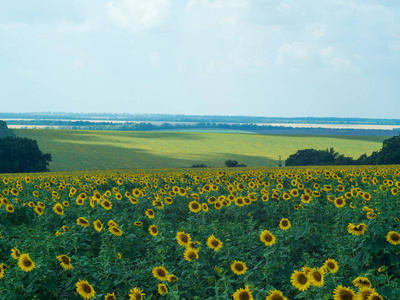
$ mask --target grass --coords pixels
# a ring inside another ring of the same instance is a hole
[[[144,132],[110,131],[53,130],[31,129],[13,129],[17,136],[35,139],[43,152],[51,153],[53,160],[50,165],[51,171],[61,171],[95,169],[136,168],[166,168],[189,167],[193,164],[204,163],[209,166],[222,167],[226,159],[234,159],[250,167],[261,166],[276,166],[280,155],[283,161],[290,155],[301,149],[324,149],[332,147],[341,154],[357,158],[363,153],[370,154],[382,147],[382,141],[388,137],[348,137],[326,136],[278,135],[196,132]]]

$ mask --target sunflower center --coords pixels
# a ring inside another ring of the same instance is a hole
[[[313,276],[316,281],[321,281],[322,277],[320,273],[319,272],[315,272],[314,271]]]
[[[396,241],[396,242],[400,240],[400,235],[396,234],[393,234],[390,236],[391,240]]]
[[[24,266],[26,267],[30,267],[32,264],[32,262],[31,261],[26,259],[26,260],[23,261]]]
[[[85,293],[90,294],[91,292],[92,291],[90,286],[86,284],[85,283],[82,287]]]
[[[298,278],[298,282],[303,285],[307,283],[307,281],[308,281],[306,276],[304,274],[300,274]]]
[[[61,259],[63,263],[68,265],[70,263],[70,259],[68,257],[64,256],[62,256]]]
[[[157,231],[158,231],[156,227],[152,227],[152,229],[151,229],[153,233],[157,233]]]
[[[342,291],[340,294],[340,299],[343,300],[351,300],[353,299],[353,295],[350,292],[346,291]]]
[[[285,219],[283,222],[282,220],[282,225],[283,227],[287,227],[288,225],[288,223]]]
[[[272,300],[283,300],[283,298],[279,295],[273,295]]]
[[[220,243],[216,240],[214,240],[210,243],[215,247],[217,247],[219,244]]]
[[[158,274],[160,277],[164,277],[166,275],[164,271],[165,270],[160,269],[159,271],[158,269]]]
[[[198,209],[200,207],[195,203],[193,204],[192,205],[193,210],[194,209]]]
[[[246,291],[242,292],[239,296],[239,299],[242,300],[249,300],[250,298],[250,296],[248,292]]]
[[[188,241],[188,237],[186,235],[182,235],[181,237],[181,241],[184,243],[187,243]]]
[[[332,263],[330,261],[327,265],[329,269],[334,269],[335,267],[336,266]]]
[[[244,269],[242,264],[237,264],[236,263],[235,268],[237,271],[242,271]]]
[[[271,242],[272,241],[272,237],[269,235],[265,235],[264,237],[267,242]]]

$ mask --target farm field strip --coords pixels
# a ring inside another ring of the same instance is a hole
[[[280,155],[283,160],[300,149],[323,149],[334,147],[339,153],[357,158],[364,153],[368,155],[381,148],[384,137],[357,137],[317,136],[297,136],[223,133],[175,132],[137,132],[115,131],[84,131],[62,130],[14,129],[17,136],[25,137],[37,140],[41,150],[52,154],[53,161],[50,165],[50,170],[57,171],[96,169],[139,168],[160,168],[189,167],[194,164],[203,163],[210,166],[222,167],[226,159],[234,159],[251,167],[277,165]]]

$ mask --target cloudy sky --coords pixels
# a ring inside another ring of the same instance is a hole
[[[305,117],[351,117],[400,118],[400,1],[396,0],[192,0],[5,0],[0,2],[0,112],[109,112],[148,113]]]

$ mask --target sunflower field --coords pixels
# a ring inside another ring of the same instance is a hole
[[[348,167],[273,168],[141,170],[124,170],[0,175],[0,299],[225,299],[246,300],[259,299],[274,300],[307,299],[361,300],[400,299],[400,170],[398,166],[354,166]]]

